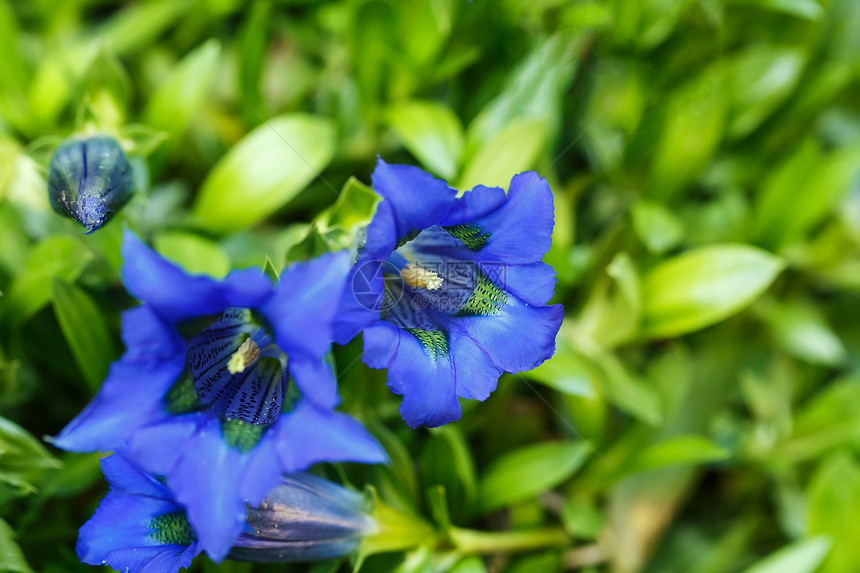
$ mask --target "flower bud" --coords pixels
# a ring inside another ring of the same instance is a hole
[[[312,561],[348,555],[356,550],[364,536],[374,532],[376,528],[375,521],[365,512],[366,502],[363,496],[338,485],[308,474],[293,474],[284,477],[283,483],[269,493],[265,500],[257,507],[247,507],[247,531],[241,535],[232,548],[229,558],[246,561],[275,562]]]
[[[90,234],[101,227],[129,201],[134,191],[134,183],[131,167],[124,152],[116,140],[108,136],[101,135],[82,139],[71,138],[62,143],[55,151],[51,161],[49,175],[49,196],[52,207],[57,213],[76,220],[86,228],[86,234]]]

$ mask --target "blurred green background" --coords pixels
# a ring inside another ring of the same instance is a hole
[[[372,484],[387,505],[422,516],[438,531],[419,548],[367,558],[361,571],[438,572],[796,573],[860,571],[860,304],[860,3],[855,0],[372,0],[314,1],[162,0],[117,3],[106,0],[0,0],[0,566],[0,571],[87,571],[73,553],[77,532],[106,490],[95,455],[69,455],[39,442],[59,431],[95,394],[111,361],[120,355],[119,313],[134,304],[119,282],[119,239],[126,224],[188,270],[222,277],[230,268],[269,265],[276,269],[308,252],[339,246],[344,234],[371,213],[372,203],[350,176],[367,183],[378,153],[389,162],[415,163],[458,186],[507,185],[513,173],[537,168],[555,192],[556,224],[549,261],[559,276],[555,299],[568,309],[555,357],[533,372],[505,377],[486,404],[465,403],[463,420],[437,430],[410,430],[396,413],[399,400],[384,387],[384,374],[359,364],[360,340],[335,350],[344,408],[362,419],[390,451],[391,467],[322,467],[323,474],[361,488]],[[51,151],[64,137],[89,130],[118,136],[130,153],[140,191],[118,219],[92,236],[49,210],[45,174]],[[347,562],[295,565],[212,564],[201,555],[193,571],[349,571]]]

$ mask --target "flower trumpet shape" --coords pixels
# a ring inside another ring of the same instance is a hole
[[[553,196],[547,182],[532,171],[514,176],[507,194],[503,189],[480,186],[462,194],[414,166],[390,165],[380,159],[372,177],[374,191],[383,197],[368,228],[349,279],[352,288],[344,291],[335,325],[335,342],[345,343],[362,330],[364,337],[363,361],[373,368],[388,368],[388,384],[392,391],[403,396],[400,413],[410,426],[438,426],[460,418],[461,412],[458,397],[484,400],[493,391],[502,372],[515,373],[533,369],[554,354],[556,336],[563,317],[562,305],[546,306],[555,288],[555,270],[540,261],[550,247],[553,222]]]
[[[145,572],[170,573],[189,567],[194,557],[201,552],[198,537],[183,508],[164,484],[119,455],[102,458],[102,471],[112,487],[93,516],[80,530],[77,551],[82,562],[94,565],[104,564],[129,573]],[[235,540],[230,557],[246,561],[279,562],[312,561],[348,555],[357,549],[363,536],[375,530],[375,523],[365,510],[365,500],[361,495],[317,477],[304,474],[283,476],[280,484],[272,490],[258,506],[247,506],[245,529]]]
[[[93,233],[111,219],[131,199],[135,186],[130,165],[124,152],[116,140],[107,136],[95,136],[85,139],[73,138],[65,141],[54,152],[49,169],[49,196],[52,207],[57,213],[75,220],[84,226],[87,234]]]
[[[103,387],[90,404],[54,440],[55,446],[74,451],[120,451],[147,472],[161,476],[183,506],[203,548],[215,560],[224,559],[245,524],[245,502],[255,505],[280,482],[282,474],[296,472],[322,461],[382,462],[387,458],[379,445],[353,417],[333,411],[339,400],[332,370],[323,360],[331,341],[331,322],[349,265],[346,253],[334,253],[285,269],[276,288],[260,270],[233,271],[222,282],[203,276],[189,276],[150,249],[128,230],[123,245],[122,279],[130,292],[144,303],[123,314],[124,355],[112,365]]]

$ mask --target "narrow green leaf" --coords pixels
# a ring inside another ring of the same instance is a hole
[[[700,329],[725,319],[748,305],[765,291],[784,267],[783,261],[767,252],[747,245],[723,244],[708,246],[689,251],[660,263],[645,276],[642,284],[643,302],[643,336],[650,338],[675,336]]]
[[[21,550],[14,540],[15,533],[5,520],[0,519],[0,571],[11,573],[33,573],[25,559]]]
[[[827,536],[819,536],[797,541],[784,547],[748,568],[744,573],[813,573],[825,559],[831,547],[832,543]]]
[[[692,435],[681,435],[672,437],[647,447],[633,457],[632,464],[624,469],[625,473],[635,473],[665,467],[683,465],[693,465],[724,460],[731,456],[729,451],[715,444],[705,437]]]
[[[336,143],[335,128],[328,119],[305,114],[291,114],[277,117],[259,126],[236,145],[216,164],[204,182],[193,208],[193,214],[200,225],[209,230],[222,233],[247,228],[257,223],[285,204],[297,194],[327,166],[334,154]]]
[[[144,114],[146,124],[168,133],[170,137],[169,145],[174,147],[185,133],[192,120],[199,112],[208,98],[212,87],[219,60],[220,46],[216,40],[211,39],[187,55],[170,73],[149,99]]]
[[[507,453],[493,463],[480,483],[479,490],[479,504],[482,510],[486,512],[504,506],[522,502],[567,480],[583,465],[591,452],[591,448],[588,444],[578,441],[563,441],[565,442],[545,443],[529,446]]]
[[[860,510],[860,468],[848,454],[839,454],[824,461],[813,476],[807,491],[808,507],[808,532],[812,535],[825,534],[832,540],[833,546],[823,566],[819,569],[820,573],[841,573],[860,570],[860,546],[857,542],[860,537],[860,523],[856,518]]]
[[[409,151],[430,171],[448,180],[452,179],[456,176],[464,145],[463,129],[458,118],[450,108],[435,102],[427,102],[414,100],[396,104],[389,108],[387,116],[388,123]]]
[[[55,314],[67,343],[84,378],[93,394],[97,391],[107,374],[110,363],[115,357],[115,349],[100,311],[90,296],[83,290],[56,277],[52,284],[53,306]]]

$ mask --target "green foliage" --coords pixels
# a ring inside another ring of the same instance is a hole
[[[256,0],[0,1],[0,471],[0,571],[88,571],[73,554],[77,528],[91,515],[105,489],[95,455],[59,454],[38,440],[56,433],[91,399],[120,350],[119,313],[135,304],[121,286],[121,230],[128,226],[187,271],[223,278],[232,268],[259,267],[274,279],[291,262],[355,245],[380,200],[368,185],[377,155],[390,163],[414,163],[464,190],[478,184],[506,186],[514,173],[534,168],[548,180],[556,197],[553,244],[547,258],[558,278],[554,300],[566,310],[554,357],[531,372],[505,377],[485,404],[463,401],[463,420],[433,431],[411,430],[401,420],[383,374],[360,365],[361,341],[334,349],[343,408],[361,419],[387,448],[390,466],[331,465],[314,470],[374,493],[372,508],[381,524],[354,564],[336,561],[312,565],[214,564],[201,557],[191,571],[363,571],[480,572],[579,571],[591,573],[838,572],[860,570],[856,513],[860,512],[860,309],[860,103],[860,2],[853,0],[343,0],[324,2]],[[139,192],[117,218],[91,237],[50,210],[44,176],[55,143],[79,132],[110,132],[128,152]]]

